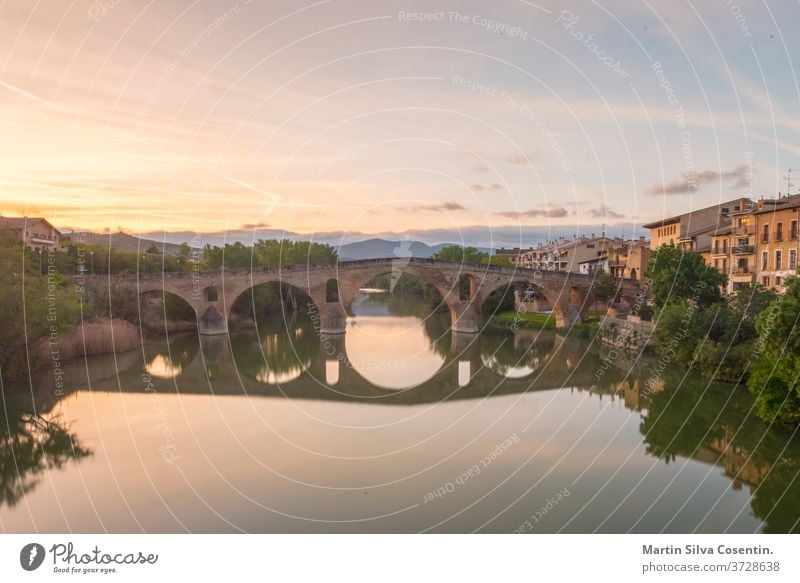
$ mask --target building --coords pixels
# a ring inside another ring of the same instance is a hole
[[[579,262],[578,267],[579,267],[578,272],[585,274],[591,274],[597,272],[608,272],[609,259],[607,254],[602,255],[602,256]]]
[[[525,249],[516,247],[508,249],[502,247],[495,251],[495,257],[506,257],[516,266],[522,268],[532,268],[533,262],[533,248],[529,248]]]
[[[21,241],[30,249],[37,252],[43,252],[51,250],[56,251],[61,251],[61,232],[52,225],[46,219],[39,217],[0,217],[0,231],[4,230],[14,232]]]
[[[732,283],[730,275],[730,268],[732,261],[732,244],[731,246],[733,228],[731,224],[717,229],[711,234],[711,243],[709,249],[701,253],[706,264],[712,266],[719,271],[729,277],[728,286],[725,291],[732,291]],[[744,258],[745,262],[748,259]]]
[[[641,280],[646,270],[651,257],[650,242],[641,236],[638,240],[631,240],[626,243],[623,248],[623,252],[616,255],[617,260],[616,263],[610,263],[611,272],[614,276],[637,280]]]
[[[673,243],[685,249],[699,252],[708,266],[713,266],[728,277],[727,293],[733,293],[747,285],[758,283],[767,288],[783,292],[786,277],[797,275],[797,257],[800,252],[798,226],[800,219],[800,194],[769,199],[760,198],[757,203],[743,198],[645,225],[651,232],[651,249],[657,249],[660,245]]]
[[[590,237],[581,236],[570,239],[562,238],[544,243],[539,243],[531,252],[531,268],[543,270],[581,272],[581,264],[602,258],[607,257],[610,249],[618,246],[622,243],[621,239],[607,237],[603,235],[597,238],[594,234]]]
[[[759,200],[757,207],[751,214],[751,220],[755,241],[756,281],[765,287],[783,292],[786,277],[797,275],[798,237],[798,220],[800,216],[800,194],[776,199]]]
[[[686,250],[693,250],[701,253],[710,252],[714,232],[731,224],[731,214],[752,209],[754,204],[750,199],[742,197],[708,207],[650,223],[642,226],[650,230],[650,249],[654,250],[665,244],[675,244]]]

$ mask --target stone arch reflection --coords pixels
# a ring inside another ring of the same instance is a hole
[[[377,387],[394,390],[412,388],[432,378],[443,366],[450,349],[450,311],[438,290],[432,285],[412,275],[397,272],[381,275],[367,282],[351,303],[345,344],[349,361],[355,372]]]
[[[197,335],[185,335],[171,338],[165,341],[149,345],[145,350],[144,359],[145,357],[144,368],[146,373],[153,377],[165,379],[176,378],[185,370],[197,355],[199,345]]]
[[[530,376],[538,372],[551,360],[556,348],[555,336],[550,332],[521,330],[514,334],[509,331],[497,330],[486,330],[481,335],[479,340],[481,360],[484,366],[501,376],[512,379],[518,379]]]
[[[319,351],[320,341],[311,319],[307,313],[297,313],[287,316],[285,321],[262,321],[256,329],[236,331],[230,337],[233,360],[238,370],[247,377],[260,383],[271,385],[279,385],[296,379],[309,369]]]

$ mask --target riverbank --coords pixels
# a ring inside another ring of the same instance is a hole
[[[22,381],[28,378],[29,372],[40,371],[52,368],[56,377],[62,374],[62,366],[68,361],[84,357],[128,351],[140,345],[141,338],[140,331],[137,326],[125,320],[101,318],[96,320],[80,323],[68,333],[58,334],[42,338],[32,343],[27,352],[27,358],[23,347],[18,357],[13,359],[5,372],[9,381]]]
[[[538,312],[506,311],[494,315],[485,323],[490,327],[514,332],[518,330],[568,330],[574,333],[590,334],[597,331],[602,313],[593,311],[588,312],[583,322],[574,324],[565,328],[557,328],[555,317],[552,312]]]

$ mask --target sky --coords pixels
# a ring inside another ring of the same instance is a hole
[[[532,244],[534,239],[602,231],[629,236],[647,235],[641,224],[742,196],[771,197],[787,190],[787,169],[796,167],[793,192],[800,192],[800,85],[796,68],[800,60],[799,1],[654,2],[645,0],[576,1],[569,4],[528,0],[469,1],[183,0],[0,0],[0,212],[5,216],[44,216],[61,228],[181,236],[228,233],[255,237],[284,230],[310,237],[346,240],[373,235],[410,235],[429,242]]]

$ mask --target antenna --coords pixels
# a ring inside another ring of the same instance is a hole
[[[786,176],[787,184],[787,198],[791,193],[791,187],[795,185],[791,181],[791,174],[793,170],[792,168],[788,168]]]

